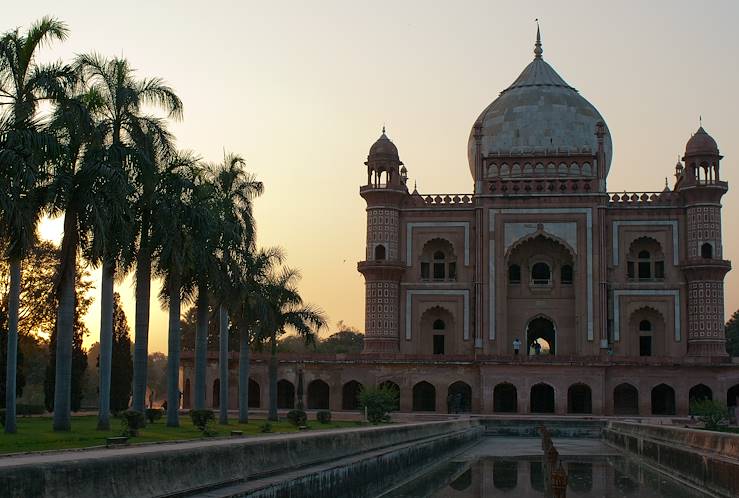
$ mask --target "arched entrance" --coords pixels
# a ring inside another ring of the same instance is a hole
[[[517,391],[515,386],[509,383],[502,383],[495,386],[493,394],[494,407],[494,411],[500,413],[517,413]]]
[[[394,390],[397,394],[395,401],[394,411],[400,411],[400,390],[399,386],[395,382],[387,380],[379,384],[379,387],[382,388]]]
[[[261,392],[260,385],[253,379],[249,377],[248,388],[248,408],[260,408],[260,398]],[[278,396],[278,408],[279,406],[279,394]]]
[[[554,323],[546,317],[541,316],[533,319],[528,323],[526,331],[527,343],[527,350],[530,355],[536,355],[537,348],[535,347],[535,343],[538,343],[540,347],[540,354],[549,354],[554,355],[556,351],[556,333]]]
[[[569,387],[568,392],[568,413],[577,414],[588,414],[592,413],[592,400],[591,389],[586,384],[578,383]]]
[[[413,411],[435,411],[436,401],[435,389],[433,385],[425,381],[422,381],[413,386]]]
[[[328,384],[320,379],[316,379],[308,384],[307,395],[307,405],[308,409],[329,409],[330,404],[329,403],[330,399],[329,388]]]
[[[447,398],[447,407],[449,413],[467,413],[471,411],[471,406],[472,390],[470,386],[464,382],[458,381],[449,386]]]
[[[712,400],[713,396],[711,388],[703,384],[699,384],[692,387],[689,392],[689,403],[691,404],[697,401]]]
[[[220,379],[215,379],[213,383],[212,392],[212,408],[218,408],[220,404]]]
[[[675,393],[673,388],[665,384],[660,384],[652,389],[651,395],[652,413],[654,415],[675,415]]]
[[[728,389],[727,394],[727,407],[734,407],[739,406],[739,384],[737,384]]]
[[[359,394],[362,389],[362,384],[353,380],[344,384],[342,391],[342,410],[359,410]]]
[[[555,409],[555,395],[553,387],[543,383],[532,386],[530,394],[530,409],[531,413],[554,413]]]
[[[627,383],[619,384],[613,391],[614,415],[639,415],[639,403],[638,390],[633,386]]]
[[[279,409],[293,409],[295,401],[295,392],[294,385],[288,380],[283,379],[277,382],[277,404]]]

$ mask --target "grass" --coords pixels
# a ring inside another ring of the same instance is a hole
[[[104,445],[106,437],[121,435],[120,419],[111,418],[111,431],[97,431],[97,416],[76,416],[72,418],[72,430],[68,432],[56,432],[52,430],[52,417],[23,417],[18,419],[17,434],[6,434],[0,431],[0,454],[79,448]],[[140,443],[205,439],[193,425],[188,414],[180,415],[180,428],[167,427],[164,418],[152,424],[147,422],[146,427],[139,431],[139,436],[129,439],[130,443]],[[225,425],[213,423],[210,427],[216,436],[229,436],[231,430],[241,430],[246,435],[262,435],[261,428],[265,421],[264,419],[255,419],[247,424],[238,424],[234,418],[232,423]],[[309,429],[327,429],[355,427],[359,424],[355,421],[334,421],[324,425],[312,419],[309,423]],[[272,433],[288,433],[297,432],[297,428],[286,421],[271,422]]]

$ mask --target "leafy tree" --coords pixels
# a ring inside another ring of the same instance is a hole
[[[717,430],[721,427],[727,425],[729,418],[729,412],[725,404],[718,401],[706,399],[700,399],[692,402],[690,406],[690,413],[696,415],[699,420],[703,423],[705,428],[709,430]]]
[[[71,374],[69,379],[70,387],[70,407],[72,411],[78,411],[81,407],[84,384],[84,374],[87,367],[87,354],[83,347],[83,339],[89,332],[84,323],[83,318],[92,303],[92,299],[87,297],[92,285],[86,273],[79,273],[74,287],[75,295],[73,338],[71,354]],[[56,376],[58,372],[56,366],[58,350],[56,346],[58,326],[53,331],[49,343],[49,363],[46,370],[46,375],[44,383],[45,397],[45,404],[49,412],[54,411],[56,398],[55,393]]]
[[[112,345],[110,410],[116,413],[126,410],[129,406],[132,390],[133,366],[131,347],[130,331],[125,314],[122,308],[119,294],[115,292],[113,307],[113,337]]]
[[[351,330],[347,329],[335,333],[320,341],[317,347],[317,351],[323,353],[361,353],[363,346],[364,335],[360,333],[355,329]]]
[[[45,132],[37,116],[38,104],[44,100],[52,101],[63,94],[72,73],[60,63],[44,65],[37,63],[38,52],[44,44],[66,39],[68,31],[64,23],[52,18],[45,17],[31,25],[25,33],[16,28],[0,36],[0,244],[4,257],[9,260],[10,278],[8,302],[8,327],[6,373],[6,433],[16,433],[16,387],[18,328],[21,287],[21,264],[35,242],[36,230],[45,201],[44,187],[46,182],[48,161],[56,151],[55,139]]]
[[[327,325],[322,310],[304,303],[297,289],[297,283],[301,276],[295,269],[285,268],[278,272],[274,272],[268,276],[263,287],[265,310],[260,316],[260,322],[259,327],[261,340],[269,343],[270,351],[269,376],[269,409],[268,420],[277,422],[277,343],[278,337],[284,334],[289,328],[309,342],[314,342],[317,331]]]
[[[739,309],[733,313],[733,314],[729,321],[726,323],[725,332],[727,342],[726,345],[727,351],[730,356],[739,357]]]
[[[398,390],[388,386],[381,386],[379,387],[363,387],[360,392],[358,398],[360,408],[366,412],[368,421],[373,424],[379,424],[390,420],[390,412],[397,408],[399,395]]]

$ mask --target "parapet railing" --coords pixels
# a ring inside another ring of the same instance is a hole
[[[561,194],[577,194],[597,192],[597,180],[593,178],[507,178],[500,177],[487,180],[487,192],[491,194],[504,195]]]
[[[441,205],[445,206],[456,205],[472,205],[473,201],[473,194],[423,194],[421,196],[427,205]]]
[[[609,204],[619,206],[632,206],[648,204],[671,204],[675,202],[679,199],[679,195],[675,192],[666,190],[659,192],[652,191],[640,192],[608,192],[609,200]]]

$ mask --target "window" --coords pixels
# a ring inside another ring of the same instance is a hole
[[[444,335],[438,335],[438,334],[433,336],[433,354],[438,355],[444,354],[444,339],[445,339]]]
[[[663,279],[664,277],[664,262],[662,261],[656,261],[655,264],[655,269],[654,273],[656,279]]]
[[[448,267],[449,279],[454,280],[456,279],[456,262],[450,262],[449,264],[448,262]]]
[[[563,265],[561,268],[561,273],[560,278],[562,284],[572,284],[573,280],[573,269],[571,265]]]
[[[434,331],[435,330],[445,330],[445,323],[444,321],[440,319],[436,319],[433,323],[432,327]]]
[[[521,271],[520,266],[516,264],[509,265],[508,277],[509,283],[514,284],[520,283],[521,279]]]
[[[640,332],[651,332],[652,328],[651,322],[648,320],[642,320],[639,325],[639,328]]]
[[[443,280],[445,277],[445,256],[443,252],[438,251],[433,254],[433,279]]]
[[[640,251],[638,254],[638,277],[640,280],[645,279],[651,279],[651,264],[650,253],[647,251]]]
[[[431,277],[429,277],[430,271],[430,264],[427,262],[422,262],[421,265],[421,279],[426,280],[427,280]]]
[[[550,279],[551,275],[549,266],[545,263],[541,262],[536,264],[532,267],[531,278],[533,284],[538,285],[545,285],[550,283]]]
[[[705,259],[712,259],[713,257],[713,248],[711,244],[709,243],[704,243],[701,247],[701,257]]]
[[[374,259],[377,260],[385,260],[386,256],[386,251],[385,246],[380,244],[375,247],[375,255]]]
[[[648,237],[642,237],[633,243],[627,263],[627,275],[628,279],[650,281],[655,280],[660,280],[665,278],[665,269],[664,258],[659,243],[655,240]]]

